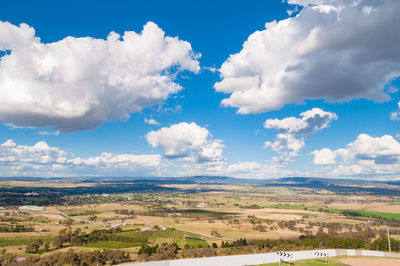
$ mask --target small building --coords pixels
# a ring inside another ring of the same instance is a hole
[[[32,205],[29,205],[25,206],[20,206],[19,209],[21,211],[44,211],[45,209],[45,207]]]
[[[26,196],[37,196],[40,194],[36,192],[28,192],[23,194]]]

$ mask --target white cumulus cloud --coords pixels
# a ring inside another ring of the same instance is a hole
[[[181,86],[173,81],[177,74],[185,70],[197,73],[200,69],[198,59],[200,55],[193,52],[191,44],[176,37],[169,37],[154,23],[148,22],[140,33],[128,31],[121,35],[111,32],[105,40],[88,37],[76,38],[70,36],[56,42],[44,43],[35,34],[35,29],[25,24],[16,25],[0,21],[0,51],[5,52],[0,58],[0,121],[18,126],[35,127],[49,126],[64,132],[95,128],[107,121],[126,120],[130,113],[140,112],[144,108],[163,103],[171,95],[181,90]]]
[[[149,118],[145,118],[144,121],[146,124],[153,125],[160,125],[160,123],[156,120],[152,118],[148,119]]]
[[[10,139],[0,145],[0,176],[21,175],[43,176],[62,175],[87,170],[92,174],[97,170],[113,169],[128,170],[131,172],[150,173],[157,173],[162,163],[162,156],[157,154],[117,154],[106,152],[100,154],[100,155],[87,158],[76,157],[72,154],[56,147],[49,146],[46,142],[42,141],[38,142],[32,146],[26,145],[19,145]]]
[[[336,164],[336,158],[337,156],[335,152],[327,148],[322,148],[324,149],[313,151],[312,153],[314,156],[313,163],[317,165],[325,165]]]
[[[134,169],[138,167],[142,167],[155,168],[160,166],[162,160],[162,156],[157,154],[151,155],[146,155],[124,154],[115,154],[107,152],[104,152],[99,155],[100,156],[90,157],[86,159],[75,158],[70,161],[75,165],[82,166],[90,166],[98,168],[119,168]]]
[[[393,80],[400,76],[400,26],[400,16],[400,2],[387,0],[377,1],[362,0],[358,1],[302,1],[294,0],[288,2],[304,6],[296,16],[276,22],[267,23],[264,30],[257,31],[250,35],[239,53],[231,55],[219,69],[222,81],[215,83],[215,89],[219,92],[227,93],[231,95],[222,101],[222,105],[238,108],[238,112],[244,114],[266,112],[279,109],[290,103],[300,103],[307,99],[323,99],[329,101],[345,101],[362,98],[383,101],[390,98],[387,86]]]
[[[2,172],[2,175],[10,175],[23,174],[26,172],[30,172],[41,173],[45,171],[61,170],[68,162],[68,153],[56,147],[52,147],[43,141],[38,142],[32,146],[26,145],[18,145],[12,140],[10,139],[0,145],[0,168]]]
[[[328,112],[318,108],[314,108],[300,114],[300,118],[292,117],[287,117],[283,119],[267,119],[264,123],[264,127],[268,129],[274,129],[280,132],[273,141],[269,141],[265,142],[264,148],[269,148],[281,156],[273,158],[276,163],[286,163],[294,157],[298,156],[299,151],[305,146],[304,136],[310,136],[323,129],[329,126],[330,121],[338,119],[336,113]]]
[[[274,161],[277,163],[285,163],[292,158],[298,156],[298,152],[305,146],[304,140],[302,139],[296,139],[293,135],[289,134],[279,133],[276,137],[273,142],[269,141],[265,142],[264,147],[265,148],[270,148],[271,150],[280,154],[280,157],[274,157]]]
[[[219,162],[224,160],[223,153],[224,146],[221,140],[214,139],[207,129],[199,126],[194,122],[190,123],[183,122],[181,123],[172,125],[169,127],[164,127],[156,131],[149,132],[146,136],[148,143],[153,147],[162,147],[164,155],[167,157],[175,157],[180,158],[184,161],[195,163]]]
[[[400,143],[390,135],[386,135],[379,137],[373,137],[367,134],[360,134],[356,140],[346,145],[347,146],[333,151],[327,148],[319,150],[313,152],[314,158],[314,164],[326,165],[331,164],[337,164],[339,165],[328,174],[336,176],[359,175],[381,175],[396,174],[400,173]]]
[[[334,113],[325,111],[319,108],[314,108],[300,114],[300,118],[292,117],[288,117],[281,120],[277,119],[267,119],[264,124],[264,127],[270,129],[275,129],[281,132],[296,135],[311,135],[322,129],[326,128],[332,120],[337,120],[337,115]]]

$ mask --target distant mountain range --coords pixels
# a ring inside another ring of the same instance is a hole
[[[43,182],[43,186],[35,186],[34,190],[43,192],[67,194],[90,194],[113,193],[142,192],[179,191],[194,192],[218,190],[223,188],[208,188],[203,185],[234,185],[251,186],[260,188],[265,187],[294,187],[316,189],[323,189],[337,193],[365,193],[373,195],[382,195],[393,196],[400,195],[400,181],[375,181],[355,179],[312,178],[306,177],[291,177],[275,179],[253,179],[235,178],[223,176],[188,176],[186,177],[92,177],[62,178],[20,177],[1,177],[0,181],[20,181]],[[14,193],[24,193],[33,189],[29,186],[12,186],[0,187],[0,192]],[[161,186],[166,184],[196,184],[204,186],[187,190],[176,188],[172,186],[169,187]],[[76,187],[50,187],[44,184],[50,182],[59,183],[66,182],[75,183]],[[93,183],[93,186],[80,186],[79,183]]]

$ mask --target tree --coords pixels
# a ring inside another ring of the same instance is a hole
[[[39,251],[41,246],[43,243],[44,242],[40,239],[38,239],[33,242],[28,244],[26,248],[26,252],[28,253],[32,253],[35,254]]]
[[[50,243],[48,241],[44,243],[43,248],[44,251],[47,252],[49,251],[50,247],[49,248],[50,244],[49,246]]]

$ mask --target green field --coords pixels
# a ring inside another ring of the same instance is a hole
[[[20,237],[16,236],[18,237],[8,237],[0,238],[0,247],[13,246],[21,245],[25,245],[33,242],[40,238],[43,242],[47,242],[52,240],[52,237],[48,236],[49,237]]]
[[[139,245],[141,244],[129,242],[107,241],[99,241],[101,242],[90,243],[84,246],[85,247],[97,248],[108,249],[117,249],[134,247]]]
[[[337,263],[337,258],[330,258],[332,259],[328,259],[328,263],[325,262],[325,260],[316,260],[312,259],[308,260],[302,260],[291,262],[291,265],[300,266],[321,266],[325,265],[334,266],[344,266],[346,265],[338,262]],[[280,263],[282,264],[276,263],[271,263],[267,264],[261,264],[256,266],[267,266],[284,265],[288,265],[288,263]]]
[[[361,216],[366,217],[378,218],[391,219],[400,220],[400,213],[387,213],[379,212],[365,211],[362,210],[358,211],[354,211],[361,214]]]
[[[195,218],[200,217],[198,218],[207,217],[221,217],[234,215],[237,213],[229,212],[222,212],[212,211],[200,209],[189,209],[185,210],[181,210],[178,212],[182,213],[182,216],[185,217],[193,217]]]
[[[165,230],[152,230],[140,232],[141,231],[126,231],[113,234],[117,236],[129,237],[132,242],[139,243],[146,243],[150,242],[154,244],[160,244],[173,242],[177,244],[178,246],[182,248],[186,245],[188,245],[192,248],[199,247],[208,247],[209,245],[205,240],[195,235],[172,229]]]
[[[284,209],[302,210],[309,210],[311,211],[318,210],[318,208],[309,206],[299,205],[281,204],[274,204],[276,205],[270,205],[265,207],[267,208]]]

